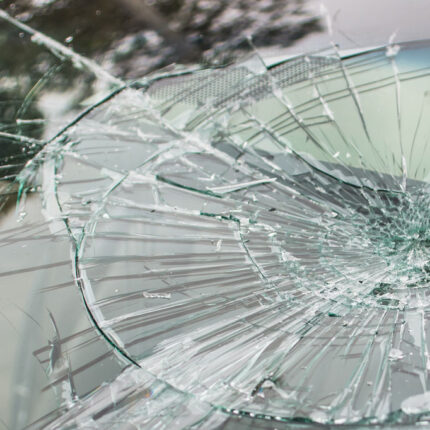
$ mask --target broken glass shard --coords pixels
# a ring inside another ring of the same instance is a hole
[[[10,129],[4,120],[2,139],[22,146],[29,161],[14,172],[16,186],[10,180],[9,156],[4,154],[5,190],[18,199],[18,212],[5,204],[2,228],[2,315],[11,347],[8,382],[1,391],[5,402],[1,420],[9,427],[84,428],[183,428],[278,428],[284,423],[302,428],[318,425],[426,425],[430,420],[429,290],[430,275],[429,184],[429,114],[430,50],[428,42],[392,45],[344,56],[335,49],[296,57],[268,66],[257,53],[227,67],[201,70],[182,68],[129,83],[99,73],[99,69],[40,37],[36,40],[61,57],[65,65],[106,80],[109,91],[60,127],[52,116],[44,118],[44,128]]]

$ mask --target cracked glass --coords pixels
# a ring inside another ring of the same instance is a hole
[[[192,429],[359,428],[409,428],[430,425],[429,283],[430,275],[429,183],[430,179],[430,42],[396,42],[394,38],[376,46],[345,51],[337,47],[269,60],[253,45],[227,66],[172,66],[132,80],[116,77],[100,65],[0,10],[0,36],[8,55],[21,51],[32,57],[33,71],[20,70],[6,61],[0,80],[1,197],[2,217],[0,223],[1,332],[4,348],[1,356],[0,425],[6,429],[37,428]]]

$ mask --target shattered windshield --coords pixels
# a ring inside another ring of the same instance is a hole
[[[123,7],[137,19],[128,35],[116,27],[111,39],[91,39],[85,23],[72,22],[75,33],[52,37],[42,27],[59,35],[62,13],[69,21],[71,5],[60,1],[4,2],[0,11],[0,177],[0,320],[1,340],[0,429],[208,429],[417,428],[430,425],[430,224],[430,91],[430,46],[419,16],[423,2],[407,10],[417,18],[413,27],[401,5],[387,25],[370,35],[353,25],[355,10],[327,0],[321,9],[305,2],[284,2],[283,14],[272,16],[279,2],[266,1],[253,8],[203,2],[139,2],[124,0]],[[86,12],[90,23],[118,10],[95,3]],[[86,49],[74,49],[75,40],[87,40]],[[99,21],[93,32],[101,31],[107,21]]]

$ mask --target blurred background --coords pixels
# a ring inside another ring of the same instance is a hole
[[[193,63],[203,61],[213,62],[220,58],[230,59],[247,45],[246,38],[252,35],[256,47],[287,47],[310,33],[323,31],[323,26],[316,10],[304,0],[164,0],[68,0],[19,0],[14,2],[7,0],[2,3],[3,9],[20,20],[70,46],[83,55],[95,58],[113,73],[131,78],[135,78],[172,63]]]
[[[327,47],[333,42],[346,49],[386,43],[394,34],[397,41],[427,38],[429,32],[427,22],[430,15],[428,3],[424,0],[380,0],[376,1],[332,0],[113,0],[2,0],[0,7],[13,16],[67,45],[84,55],[94,58],[113,74],[129,78],[135,78],[173,63],[186,63],[228,61],[237,57],[238,52],[247,48],[246,38],[251,35],[255,46],[274,55],[288,55]],[[14,44],[10,43],[10,56],[4,50],[1,59],[2,70],[7,66],[16,68],[32,60],[30,52],[24,51],[14,56]]]

